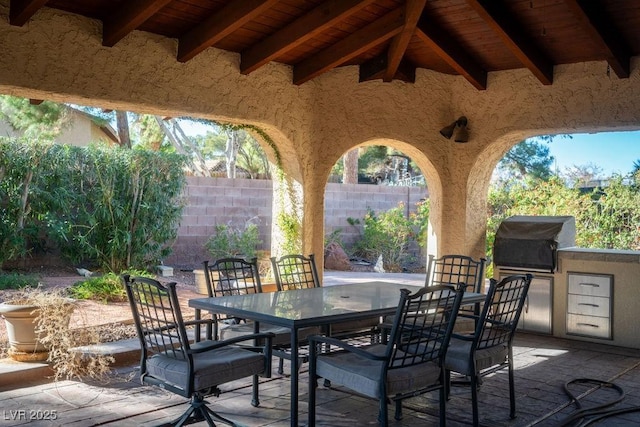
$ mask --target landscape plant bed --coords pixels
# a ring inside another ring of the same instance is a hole
[[[71,329],[79,331],[84,328],[96,328],[100,341],[104,343],[137,337],[128,301],[106,303],[89,300],[76,300],[75,309],[71,317],[70,324]],[[182,309],[186,317],[192,310],[188,305],[188,299],[203,296],[196,292],[194,272],[178,271],[173,277],[157,277],[158,280],[164,283],[175,281],[177,285]],[[69,287],[83,278],[78,275],[71,275],[68,268],[55,268],[35,272],[40,278],[40,283],[46,287]],[[0,322],[0,360],[8,357],[7,333],[4,322]],[[18,292],[13,290],[0,290],[0,302],[9,299],[13,293]]]

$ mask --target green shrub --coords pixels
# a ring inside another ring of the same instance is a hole
[[[415,220],[406,216],[404,203],[400,203],[397,207],[376,215],[374,211],[369,209],[362,222],[361,239],[356,242],[353,247],[353,254],[374,261],[382,254],[385,269],[391,271],[402,271],[402,264],[412,261],[408,252],[410,241],[416,239]],[[355,226],[361,224],[360,220],[349,218],[349,223]]]
[[[182,170],[185,160],[183,156],[170,153],[102,147],[74,147],[21,139],[0,138],[0,268],[2,262],[24,256],[39,242],[48,240],[56,243],[63,255],[76,264],[96,264],[110,271],[119,271],[130,268],[147,268],[158,263],[170,253],[170,244],[177,236],[177,230],[183,207],[182,193],[186,179]]]
[[[16,273],[4,273],[0,275],[0,290],[15,289],[20,289],[28,287],[33,287],[37,286],[38,282],[38,277],[34,275],[28,275]]]
[[[326,248],[329,244],[334,243],[344,248],[344,244],[342,238],[342,230],[343,229],[339,228],[334,230],[329,234],[325,235],[324,240],[324,247]]]
[[[75,283],[69,290],[70,294],[73,298],[87,300],[85,299],[101,301],[105,303],[110,302],[127,301],[126,292],[120,276],[111,272],[102,276],[91,278]],[[148,272],[133,270],[122,272],[134,276],[141,276],[153,278],[154,276]]]
[[[256,256],[258,246],[262,243],[259,237],[259,230],[256,224],[251,223],[247,223],[244,228],[240,228],[227,225],[216,225],[214,234],[206,242],[205,247],[211,255],[213,260],[229,257],[234,257],[241,256],[250,259]]]

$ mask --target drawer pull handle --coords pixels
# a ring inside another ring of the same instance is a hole
[[[588,303],[580,303],[577,305],[585,306],[596,307],[596,308],[600,306],[598,304]]]
[[[594,328],[599,328],[599,326],[594,324],[584,323],[579,323],[576,325],[582,326],[586,326]]]
[[[595,283],[586,283],[582,282],[578,285],[582,286],[599,287],[600,287],[600,285]]]

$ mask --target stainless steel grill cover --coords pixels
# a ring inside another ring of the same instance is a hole
[[[503,221],[500,225],[496,233],[493,252],[493,259],[494,265],[519,269],[533,269],[554,272],[557,267],[557,249],[575,246],[575,219],[571,216],[512,216]]]

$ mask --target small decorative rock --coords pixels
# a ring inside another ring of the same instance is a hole
[[[374,267],[374,271],[378,273],[385,273],[382,255],[379,255],[379,256],[376,263]]]

